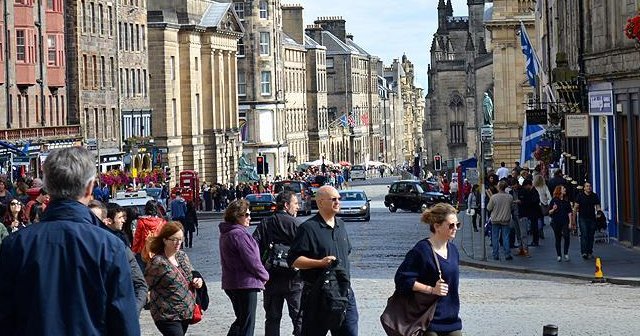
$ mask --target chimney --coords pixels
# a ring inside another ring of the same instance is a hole
[[[308,36],[316,42],[321,45],[324,45],[322,35],[323,30],[321,26],[316,24],[312,25],[307,25],[306,29],[305,30],[306,35]]]
[[[329,17],[319,17],[314,23],[319,25],[325,30],[329,32],[335,36],[342,41],[346,43],[346,21],[342,17],[338,16],[333,16]]]
[[[298,43],[300,44],[304,44],[304,35],[303,12],[303,8],[300,4],[287,5],[281,5],[282,10],[283,30],[284,32]]]

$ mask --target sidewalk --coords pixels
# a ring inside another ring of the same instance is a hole
[[[460,251],[461,264],[474,267],[525,273],[534,273],[546,275],[582,279],[588,281],[593,280],[595,272],[595,259],[582,259],[580,252],[580,241],[578,236],[571,236],[569,253],[570,261],[556,262],[555,240],[552,229],[547,223],[544,228],[545,239],[540,239],[540,247],[529,247],[530,258],[517,256],[517,249],[512,249],[513,260],[506,262],[500,248],[500,261],[493,260],[491,250],[489,237],[484,238],[483,230],[474,233],[471,219],[462,211],[459,216],[463,227],[458,233],[454,242],[458,247]],[[604,277],[608,283],[625,285],[640,286],[640,250],[623,246],[611,238],[609,243],[594,243],[594,256],[601,258],[601,265]],[[483,260],[483,239],[486,239],[486,260]]]

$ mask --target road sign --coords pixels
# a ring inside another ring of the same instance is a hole
[[[484,126],[480,128],[481,141],[486,142],[492,141],[493,140],[494,132],[493,127],[491,126]]]
[[[13,166],[29,166],[30,164],[30,158],[27,156],[15,156],[12,161],[13,161]]]

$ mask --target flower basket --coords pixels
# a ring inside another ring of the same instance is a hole
[[[627,38],[632,40],[636,42],[637,47],[640,43],[640,14],[637,14],[637,15],[633,17],[628,19],[624,31]]]

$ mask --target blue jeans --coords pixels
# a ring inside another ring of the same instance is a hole
[[[332,336],[358,336],[358,313],[355,296],[353,290],[349,287],[349,304],[347,308],[344,321],[339,328],[330,330]],[[326,336],[329,330],[325,327],[316,323],[313,318],[312,314],[305,314],[303,309],[303,319],[301,336]],[[303,299],[302,306],[305,307],[306,291],[303,295]]]
[[[501,225],[494,223],[492,225],[492,249],[493,249],[492,253],[494,258],[499,258],[499,246],[500,234],[501,238],[505,257],[510,256],[511,254],[509,246],[509,237],[511,229],[509,225]]]
[[[580,232],[580,238],[581,254],[593,254],[593,250],[595,230],[595,219],[578,217],[578,220]]]

